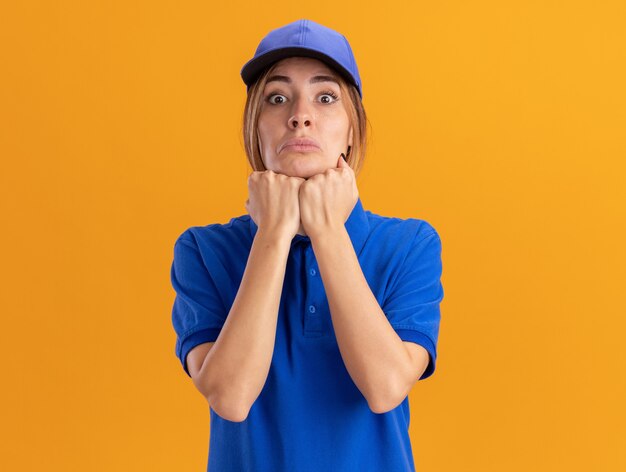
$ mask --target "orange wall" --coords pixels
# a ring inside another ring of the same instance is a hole
[[[205,469],[209,432],[208,407],[174,356],[175,338],[170,318],[174,295],[169,276],[175,238],[188,226],[222,222],[245,213],[247,167],[240,134],[245,88],[238,73],[266,31],[305,16],[342,32],[352,43],[364,83],[364,102],[371,124],[370,154],[357,183],[365,208],[383,215],[427,219],[439,232],[443,242],[444,290],[436,375],[416,385],[411,394],[411,436],[418,471],[626,471],[626,417],[625,287],[626,155],[626,3],[614,2],[495,1],[385,2],[372,9],[355,2],[315,2],[315,6],[280,2],[228,2],[217,10],[204,1],[8,2],[0,12],[0,174],[3,263],[1,290],[2,428],[0,469],[32,471],[197,471]]]

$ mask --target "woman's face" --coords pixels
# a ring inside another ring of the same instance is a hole
[[[347,153],[347,147],[352,145],[352,129],[344,103],[350,97],[343,97],[338,83],[332,79],[337,77],[336,73],[324,63],[316,59],[305,57],[290,57],[280,61],[268,79],[263,94],[263,100],[258,122],[259,146],[265,168],[272,171],[294,177],[308,178],[329,168],[335,168],[341,153]],[[307,138],[313,140],[316,145],[310,146],[289,146],[287,141],[296,138]]]

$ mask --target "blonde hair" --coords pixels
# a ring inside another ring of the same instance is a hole
[[[249,88],[243,114],[243,134],[244,146],[248,161],[254,171],[261,171],[266,170],[262,160],[259,146],[258,123],[262,105],[263,95],[267,79],[278,64],[278,62],[268,68]],[[342,97],[350,98],[344,101],[349,120],[353,130],[353,143],[350,147],[346,156],[346,161],[358,177],[365,159],[367,140],[367,117],[359,93],[355,86],[347,82],[340,74],[336,74],[339,82]]]

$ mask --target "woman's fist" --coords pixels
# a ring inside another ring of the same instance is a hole
[[[299,177],[292,177],[269,170],[252,172],[248,178],[248,187],[249,195],[245,205],[247,211],[259,229],[267,233],[274,233],[288,237],[292,239],[300,228],[299,191],[300,185],[306,180]]]
[[[331,231],[342,228],[352,212],[359,197],[359,193],[356,183],[356,178],[353,170],[341,155],[338,159],[336,168],[328,168],[325,172],[311,176],[300,189],[299,198],[300,216],[303,227],[309,237],[313,239],[327,234]]]

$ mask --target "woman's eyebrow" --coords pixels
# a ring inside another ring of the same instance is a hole
[[[314,84],[312,83],[327,82],[333,82],[339,85],[338,80],[334,77],[326,75],[316,75],[309,80],[309,83]],[[267,79],[266,83],[275,82],[273,81],[281,82],[285,82],[291,84],[292,82],[291,78],[287,76],[281,75],[273,75]]]

